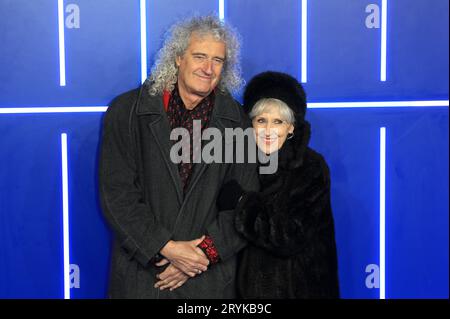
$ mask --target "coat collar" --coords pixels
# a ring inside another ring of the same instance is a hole
[[[307,148],[310,140],[310,135],[311,131],[309,122],[302,119],[297,122],[294,131],[294,135],[292,139],[287,139],[281,148],[277,153],[273,153],[268,157],[272,157],[278,161],[278,165],[279,169],[277,173],[290,170],[295,169],[303,165],[304,157]]]
[[[176,189],[179,202],[181,204],[189,197],[206,168],[208,164],[203,162],[195,164],[184,200],[177,164],[171,162],[170,157],[170,151],[172,144],[169,138],[170,134],[170,127],[164,107],[162,95],[153,96],[149,94],[149,86],[145,83],[141,87],[135,106],[135,111],[137,116],[142,116],[146,115],[149,116],[147,126],[153,135],[158,146],[161,152]],[[210,121],[209,127],[216,127],[223,133],[225,128],[233,126],[238,126],[242,120],[241,115],[237,107],[233,107],[236,103],[229,93],[224,93],[217,91],[216,93],[215,102]],[[235,123],[230,125],[230,121]]]
[[[303,164],[305,152],[308,146],[310,140],[311,130],[310,123],[303,119],[298,119],[296,127],[294,131],[294,136],[291,140],[287,140],[285,149],[286,153],[292,153],[289,155],[283,154],[280,156],[286,156],[289,162],[287,163],[286,167],[290,169],[295,169]]]
[[[146,82],[141,86],[137,102],[136,113],[138,116],[143,115],[148,115],[152,114],[157,115],[165,115],[165,111],[163,103],[163,99],[161,94],[153,96],[149,94],[150,85]],[[228,92],[223,92],[217,89],[214,109],[213,107],[212,119],[224,119],[239,123],[241,120],[241,116],[237,108],[230,107],[230,103],[232,104],[236,103],[232,97]]]
[[[310,138],[310,124],[306,121],[301,119],[297,124],[294,133],[294,137],[286,141],[282,147],[278,152],[277,156],[278,164],[278,170],[273,174],[260,174],[261,189],[264,189],[264,194],[268,195],[279,191],[283,184],[286,178],[294,176],[296,174],[292,174],[292,170],[296,169],[304,165],[304,159],[306,150],[307,150]]]

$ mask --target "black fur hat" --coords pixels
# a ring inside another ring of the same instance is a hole
[[[275,98],[280,100],[287,104],[294,112],[297,119],[304,119],[306,111],[306,94],[301,84],[293,77],[285,73],[270,71],[266,71],[253,77],[247,85],[244,94],[244,108],[246,113],[249,113],[256,102],[263,98]]]

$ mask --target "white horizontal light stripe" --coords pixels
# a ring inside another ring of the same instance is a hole
[[[449,107],[449,100],[431,100],[429,101],[390,101],[368,102],[330,102],[308,103],[308,108],[312,109],[317,108],[380,108],[397,107],[401,108],[418,107]],[[73,106],[71,107],[36,107],[0,108],[0,114],[10,114],[55,113],[76,113],[99,112],[105,112],[109,106]]]
[[[30,107],[8,108],[0,108],[0,114],[16,114],[49,113],[75,113],[98,112],[105,112],[108,107],[106,106],[100,106],[78,107]]]
[[[312,109],[313,108],[378,108],[401,107],[407,108],[410,107],[449,107],[449,100],[436,100],[434,101],[390,101],[368,102],[336,102],[314,103],[308,103],[308,108]]]

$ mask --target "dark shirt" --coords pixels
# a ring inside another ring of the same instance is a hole
[[[180,161],[178,168],[184,192],[185,193],[191,177],[194,163],[194,154],[199,154],[201,157],[201,141],[195,145],[197,146],[194,150],[193,133],[194,128],[193,126],[194,120],[201,120],[201,125],[200,138],[204,129],[208,127],[214,104],[215,95],[213,91],[199,103],[196,107],[191,110],[187,110],[180,96],[177,84],[175,87],[172,92],[171,92],[166,111],[171,129],[180,128],[185,128],[189,133],[189,162]],[[184,139],[186,142],[186,137]]]
[[[193,147],[193,126],[194,120],[201,120],[201,127],[200,136],[204,129],[208,128],[214,104],[215,96],[214,91],[202,100],[196,107],[191,110],[187,110],[180,96],[178,89],[178,85],[176,85],[172,92],[165,91],[163,97],[164,106],[166,111],[171,129],[180,128],[185,128],[189,133],[189,139],[190,143],[189,152],[189,162],[185,162],[181,161],[178,166],[179,173],[183,188],[184,194],[185,194],[191,177],[194,164],[194,154],[201,154],[202,143],[198,143],[195,145],[200,147],[200,149]],[[198,245],[204,252],[212,264],[217,263],[220,257],[211,237],[207,235],[206,238]]]

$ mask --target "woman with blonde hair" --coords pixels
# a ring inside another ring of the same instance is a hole
[[[238,273],[238,285],[240,298],[339,298],[336,245],[330,199],[330,179],[328,167],[323,157],[308,146],[310,135],[310,124],[304,119],[306,108],[306,96],[301,84],[295,79],[287,74],[276,72],[265,72],[254,77],[246,88],[244,96],[244,106],[252,121],[258,149],[269,156],[278,153],[278,170],[273,174],[259,174],[261,188],[259,192],[245,192],[236,181],[230,181],[222,187],[217,203],[220,210],[235,209],[235,226],[239,233],[248,241],[248,246],[241,252]]]

